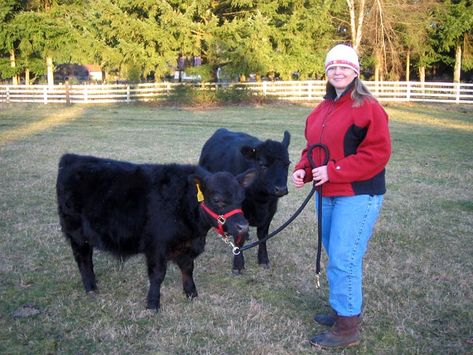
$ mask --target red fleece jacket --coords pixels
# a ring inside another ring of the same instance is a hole
[[[369,100],[365,99],[363,104],[354,108],[350,92],[336,100],[327,99],[320,103],[309,115],[306,121],[305,134],[307,145],[302,152],[300,161],[295,165],[295,170],[304,169],[306,173],[304,181],[309,182],[313,180],[310,165],[306,155],[309,146],[316,143],[323,143],[329,148],[330,158],[327,167],[329,181],[323,184],[323,196],[349,196],[363,194],[384,194],[386,190],[385,183],[385,167],[390,157],[391,151],[391,143],[388,125],[388,115],[379,103],[374,99]],[[319,166],[324,159],[322,149],[315,149],[313,153],[314,162]]]

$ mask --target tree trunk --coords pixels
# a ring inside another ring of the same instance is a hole
[[[375,81],[383,81],[384,79],[384,73],[383,67],[384,69],[383,60],[383,54],[380,50],[376,50],[375,53]]]
[[[425,68],[426,70],[425,66],[420,66],[419,69],[419,78],[420,82],[424,83],[425,81]]]
[[[16,63],[15,52],[13,48],[10,52],[10,65],[12,68],[16,68]],[[17,74],[14,74],[12,77],[12,85],[18,85],[18,78]]]
[[[30,85],[30,72],[28,68],[26,68],[25,71],[25,85]]]
[[[380,65],[377,63],[375,63],[375,70],[374,75],[375,79],[374,77],[375,82],[378,82],[380,78]]]
[[[456,49],[455,61],[454,70],[454,74],[453,81],[454,83],[458,83],[460,82],[461,72],[462,51],[461,45],[459,44],[457,44]]]
[[[352,41],[352,45],[355,50],[358,51],[361,42],[362,36],[362,31],[364,16],[365,0],[359,0],[358,14],[357,15],[355,4],[355,0],[346,0],[349,11],[350,17],[351,35]]]
[[[54,82],[53,65],[53,61],[52,57],[48,56],[46,59],[47,65],[47,78],[48,86],[54,86]]]
[[[364,16],[365,0],[360,0],[359,10],[358,19],[358,23],[356,35],[355,43],[353,44],[356,51],[358,51],[359,48],[361,43],[362,37],[362,24],[363,26]]]
[[[410,80],[410,49],[408,49],[406,55],[406,64],[405,73],[406,71],[405,78],[406,82],[409,82]]]
[[[350,17],[350,22],[351,32],[352,44],[354,45],[356,38],[356,34],[355,15],[355,7],[354,0],[346,0],[349,11]]]

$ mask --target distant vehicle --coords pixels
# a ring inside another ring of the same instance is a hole
[[[200,75],[188,75],[183,71],[176,71],[175,70],[173,79],[174,81],[187,82],[199,82],[202,80]]]

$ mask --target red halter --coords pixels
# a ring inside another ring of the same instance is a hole
[[[201,202],[201,206],[204,211],[217,221],[218,225],[218,227],[214,227],[214,228],[219,235],[224,236],[225,232],[224,231],[223,226],[226,222],[227,218],[239,213],[243,214],[243,211],[240,209],[235,209],[223,215],[219,215],[214,212],[208,207],[206,206],[204,202]]]

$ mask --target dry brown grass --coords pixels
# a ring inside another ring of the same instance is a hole
[[[70,250],[59,230],[55,204],[54,187],[58,158],[66,151],[140,162],[168,162],[195,163],[205,141],[218,126],[246,131],[263,138],[281,139],[285,128],[292,133],[290,159],[296,162],[303,144],[303,126],[310,107],[288,106],[231,107],[193,110],[146,105],[82,107],[76,119],[19,136],[0,145],[1,179],[0,210],[0,353],[90,353],[217,354],[279,354],[332,353],[311,347],[307,338],[323,329],[312,322],[313,312],[326,308],[327,286],[323,279],[321,290],[314,287],[315,230],[313,206],[309,205],[300,217],[269,244],[272,267],[268,270],[258,268],[254,249],[246,253],[247,267],[245,275],[235,278],[230,271],[231,250],[209,233],[205,253],[197,259],[195,277],[200,297],[191,302],[183,296],[178,268],[170,266],[162,291],[162,309],[159,315],[144,309],[148,281],[142,256],[131,258],[122,265],[105,253],[96,253],[95,262],[100,292],[94,299],[85,295]],[[457,106],[389,105],[393,143],[393,156],[388,169],[388,189],[382,214],[365,261],[366,308],[362,344],[343,353],[378,354],[464,354],[473,352],[471,343],[473,311],[473,246],[472,242],[473,218],[473,113]],[[0,136],[37,123],[47,118],[70,114],[76,107],[34,105],[2,105],[0,113]],[[290,194],[282,199],[273,227],[283,223],[301,203],[309,189],[297,191],[291,187]],[[39,310],[39,314],[28,317],[14,317],[15,311],[26,305]]]

